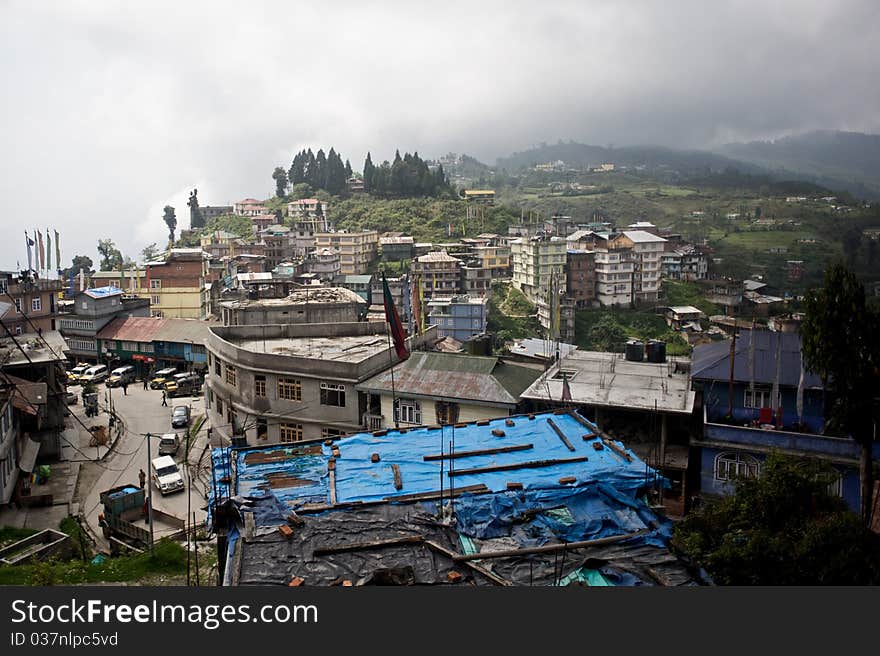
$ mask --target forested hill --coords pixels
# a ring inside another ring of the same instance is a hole
[[[817,131],[775,140],[727,144],[717,149],[721,154],[764,167],[775,173],[810,180],[831,188],[842,188],[864,197],[880,198],[880,135],[834,131]]]
[[[515,153],[507,157],[498,159],[496,165],[498,169],[513,173],[542,164],[563,161],[566,167],[583,168],[608,163],[618,166],[673,169],[684,175],[689,175],[735,168],[745,173],[760,173],[760,167],[739,162],[718,154],[702,151],[686,151],[654,146],[606,147],[569,142],[559,142],[552,145],[545,144],[529,150]]]

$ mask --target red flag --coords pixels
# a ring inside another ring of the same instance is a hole
[[[566,373],[563,371],[562,396],[562,402],[571,402],[572,400],[571,392]]]
[[[384,272],[382,274],[385,316],[391,333],[396,353],[401,360],[407,359],[409,354],[405,345],[406,334],[404,330],[393,300]]]

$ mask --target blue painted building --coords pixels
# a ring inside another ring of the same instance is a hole
[[[702,438],[691,442],[701,449],[701,489],[704,494],[719,495],[732,492],[735,476],[757,476],[767,455],[774,450],[790,455],[820,458],[832,464],[841,475],[831,491],[842,497],[851,509],[858,511],[860,494],[858,469],[860,449],[852,439],[825,435],[824,389],[818,375],[803,370],[800,338],[798,334],[767,331],[741,331],[733,343],[727,341],[697,346],[694,350],[691,377],[693,387],[701,392],[705,418]],[[880,443],[876,443],[874,458],[880,457]]]
[[[439,337],[449,336],[461,342],[465,342],[473,336],[481,334],[486,331],[488,316],[488,309],[487,298],[463,296],[441,297],[436,296],[427,303],[427,325],[437,325]]]

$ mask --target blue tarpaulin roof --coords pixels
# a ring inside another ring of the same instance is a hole
[[[505,491],[509,482],[519,483],[526,489],[559,486],[561,477],[574,477],[574,486],[599,481],[623,498],[634,499],[637,489],[645,485],[646,472],[653,473],[636,455],[627,450],[630,461],[607,447],[597,450],[592,445],[601,441],[594,426],[582,418],[567,414],[542,413],[468,424],[463,426],[425,427],[403,431],[391,430],[384,434],[361,433],[333,442],[340,454],[335,460],[335,491],[337,503],[380,501],[397,497],[481,485],[492,491]],[[330,490],[328,469],[333,447],[320,443],[296,445],[276,445],[260,449],[214,449],[215,481],[231,479],[234,489],[218,482],[221,498],[232,496],[263,496],[271,493],[284,506],[295,509],[306,504],[330,504]],[[535,463],[540,465],[496,471],[464,472],[470,470],[494,467],[511,467]],[[467,452],[519,447],[513,451],[467,455]],[[425,456],[448,455],[451,449],[461,457],[425,460]],[[393,464],[399,468],[402,487],[396,490]],[[570,450],[554,429],[552,421],[575,450]],[[234,477],[230,471],[229,458],[234,458]],[[449,476],[450,462],[456,475]],[[373,454],[378,454],[378,462],[372,462]],[[492,432],[503,431],[503,437]]]

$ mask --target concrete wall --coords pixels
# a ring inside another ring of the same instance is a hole
[[[322,426],[353,433],[361,430],[362,413],[366,411],[365,395],[355,390],[355,384],[389,367],[392,361],[387,348],[360,363],[336,362],[307,357],[286,357],[248,351],[226,341],[224,337],[261,338],[265,329],[267,339],[276,336],[298,337],[317,336],[322,337],[385,334],[386,327],[382,321],[328,324],[298,324],[218,327],[210,329],[207,344],[210,360],[206,377],[208,417],[216,432],[227,438],[231,435],[226,408],[231,403],[240,421],[248,427],[247,436],[250,444],[278,442],[280,438],[279,423],[303,424],[304,439],[320,438]],[[321,405],[321,383],[345,385],[345,407]],[[281,376],[300,380],[301,401],[294,401],[278,398],[278,380]],[[268,425],[268,439],[256,442],[256,417],[266,418]],[[256,397],[254,389],[255,375],[266,376],[266,397]],[[410,345],[433,341],[437,330],[430,330],[420,337],[409,339]],[[235,386],[226,383],[226,367],[229,363],[237,369]],[[217,412],[217,397],[223,402],[223,415]],[[216,362],[221,363],[219,376]]]
[[[366,310],[366,303],[314,303],[283,306],[251,306],[247,308],[223,308],[224,323],[228,325],[255,325],[301,323],[347,323],[359,321],[361,313]]]

